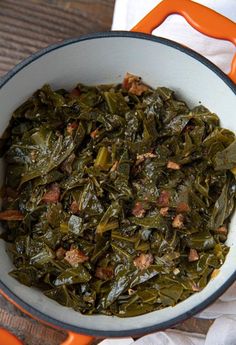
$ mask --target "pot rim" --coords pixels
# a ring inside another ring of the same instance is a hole
[[[63,329],[68,331],[102,337],[118,337],[131,336],[151,333],[168,328],[189,318],[203,310],[223,294],[232,284],[236,279],[236,268],[234,273],[223,283],[219,289],[201,303],[191,309],[187,312],[181,314],[166,321],[150,326],[120,331],[98,330],[76,326],[57,320],[54,318],[47,315],[25,302],[14,293],[0,280],[0,289],[3,293],[3,295],[7,295],[9,299],[27,313],[45,323],[53,325],[57,328]],[[151,35],[136,32],[120,31],[111,31],[109,32],[100,32],[91,34],[83,35],[78,38],[71,38],[51,45],[33,54],[18,64],[8,72],[5,76],[0,79],[0,89],[20,71],[28,65],[44,55],[68,45],[75,44],[86,40],[99,39],[114,37],[127,37],[152,41],[163,44],[178,50],[197,60],[214,72],[218,77],[222,79],[225,83],[234,93],[236,96],[236,84],[222,71],[215,65],[203,56],[189,48],[168,39]]]

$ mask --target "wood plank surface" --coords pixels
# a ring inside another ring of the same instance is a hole
[[[77,37],[83,34],[100,31],[107,31],[111,27],[114,4],[114,0],[78,0],[74,1],[58,0],[0,0],[0,76],[4,75],[6,72],[19,62],[36,51],[53,43],[72,37]]]

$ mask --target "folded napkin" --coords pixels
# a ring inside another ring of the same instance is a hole
[[[199,314],[198,316],[202,318],[217,318],[210,328],[206,336],[195,334],[191,334],[174,330],[168,330],[145,336],[134,342],[131,338],[111,340],[113,339],[106,339],[99,345],[128,345],[132,344],[139,345],[230,345],[236,345],[236,282],[223,296],[212,305]],[[158,28],[153,31],[154,35],[164,37],[183,44],[189,47],[203,55],[214,63],[226,73],[230,70],[230,65],[234,54],[236,53],[235,48],[231,43],[210,38],[205,36],[189,26],[185,19],[177,15],[172,15]],[[129,30],[136,24],[152,9],[161,1],[159,0],[116,0],[112,28],[114,30]],[[236,22],[236,0],[197,0],[195,1],[211,8]]]
[[[236,345],[236,321],[234,318],[227,316],[229,317],[221,317],[215,320],[213,324],[210,328],[206,336],[199,334],[193,334],[176,330],[167,330],[164,332],[160,332],[148,335],[141,338],[135,341],[131,338],[109,339],[103,341],[98,345]]]
[[[235,52],[235,48],[232,43],[207,37],[194,29],[186,22],[184,18],[178,15],[172,15],[166,19],[166,20],[160,27],[153,31],[153,34],[159,36],[164,37],[183,44],[193,49],[206,57],[221,68],[224,72],[228,72],[233,55]],[[159,0],[116,0],[112,29],[115,30],[129,30],[136,24],[161,1]],[[211,8],[236,22],[236,0],[198,0],[194,1]]]

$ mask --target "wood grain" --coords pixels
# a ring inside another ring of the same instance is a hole
[[[74,1],[58,0],[34,0],[30,1],[24,0],[0,0],[0,76],[2,75],[23,59],[40,49],[54,43],[70,37],[76,37],[91,32],[102,31],[106,31],[110,29],[114,4],[114,0],[78,0]]]

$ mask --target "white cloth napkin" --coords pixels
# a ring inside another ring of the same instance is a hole
[[[202,318],[217,318],[210,328],[206,337],[198,334],[191,334],[174,330],[168,330],[145,336],[134,342],[132,338],[114,339],[106,339],[99,345],[129,345],[133,344],[138,345],[236,345],[236,282],[219,300],[199,314],[198,316]],[[158,28],[153,31],[153,34],[173,40],[183,44],[193,49],[203,55],[217,65],[226,73],[229,71],[235,48],[231,43],[206,37],[190,27],[188,23],[181,17],[177,15],[172,15]],[[116,0],[112,29],[115,30],[129,30],[136,24],[155,6],[161,1],[159,0]],[[195,0],[195,1],[211,8],[236,22],[236,0]]]
[[[131,338],[107,339],[101,342],[100,345],[236,345],[236,321],[234,318],[227,316],[229,317],[221,317],[215,320],[213,324],[210,328],[206,336],[198,334],[191,334],[186,332],[182,332],[177,330],[167,330],[164,332],[160,332],[148,335],[143,337],[136,341]]]
[[[228,72],[230,70],[230,66],[235,49],[232,43],[210,38],[205,36],[194,29],[186,22],[184,18],[178,15],[172,15],[166,19],[166,20],[160,27],[153,31],[153,34],[159,36],[164,37],[183,44],[193,49],[206,57],[220,67],[224,72]],[[161,1],[159,0],[116,0],[112,29],[115,30],[129,30],[133,27],[152,9]],[[198,0],[195,1],[211,8],[236,22],[236,0]]]

